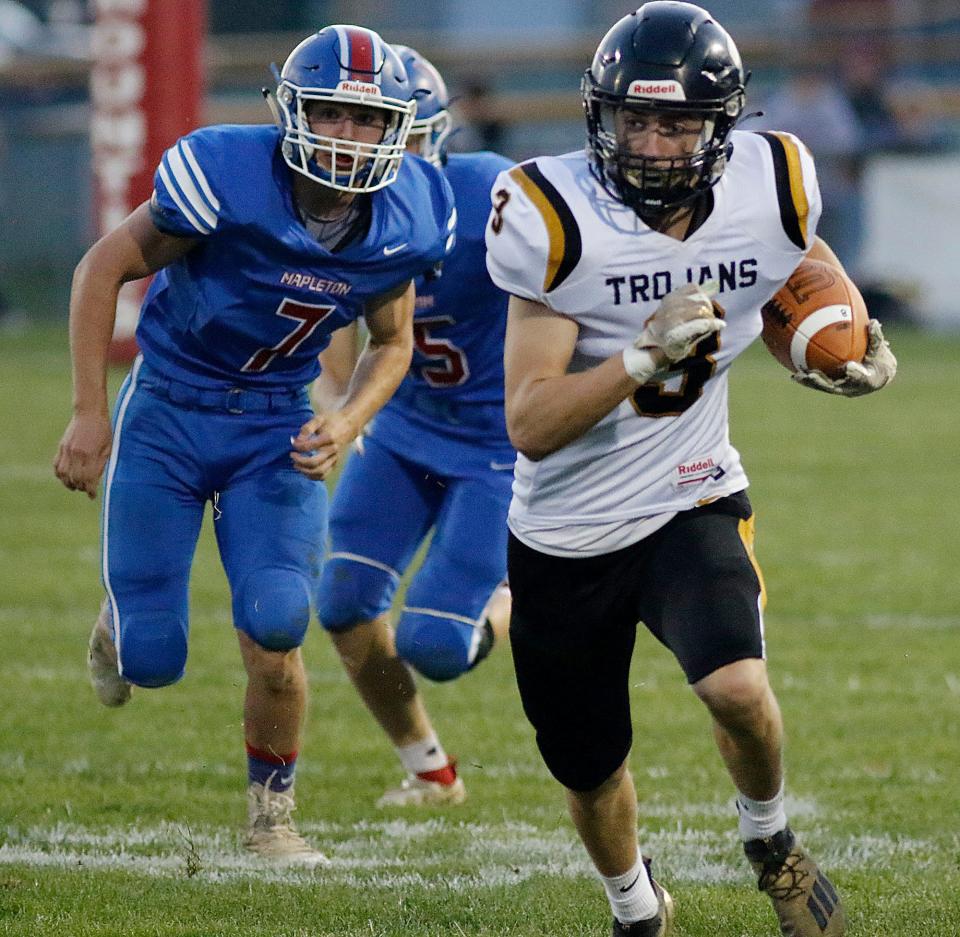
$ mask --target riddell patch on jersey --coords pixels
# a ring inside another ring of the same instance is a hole
[[[672,80],[655,80],[649,81],[635,80],[630,85],[627,91],[627,97],[636,97],[651,98],[663,100],[680,101],[686,100],[684,89],[679,82]]]
[[[674,475],[674,484],[679,490],[702,483],[708,480],[718,480],[725,475],[725,470],[711,457],[702,457],[683,463],[676,467]]]
[[[381,89],[376,85],[363,82],[345,80],[338,83],[336,91],[367,94],[381,96]]]

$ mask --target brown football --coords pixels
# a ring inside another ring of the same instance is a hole
[[[819,370],[831,378],[842,378],[846,362],[862,360],[867,350],[869,316],[863,299],[855,284],[840,270],[822,261],[805,258],[785,284],[762,308],[763,327],[762,338],[774,357],[790,371]]]

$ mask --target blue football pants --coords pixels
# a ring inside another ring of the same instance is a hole
[[[113,452],[105,475],[102,524],[102,576],[118,641],[121,674],[135,685],[157,687],[177,681],[183,674],[187,656],[189,575],[206,503],[212,501],[217,544],[231,590],[234,625],[267,650],[287,651],[301,645],[307,628],[325,540],[326,488],[295,471],[289,458],[290,438],[312,414],[305,396],[277,403],[274,395],[246,393],[243,413],[210,403],[211,391],[196,392],[202,407],[189,403],[193,389],[175,383],[177,402],[169,400],[170,382],[155,383],[139,360],[121,390],[115,411]]]
[[[408,588],[396,629],[397,653],[422,674],[434,680],[451,680],[473,665],[481,635],[481,612],[506,571],[507,511],[511,495],[512,473],[492,470],[481,477],[438,476],[420,464],[399,457],[372,439],[367,439],[363,455],[352,454],[338,482],[330,512],[331,547],[323,569],[317,601],[319,620],[328,631],[346,631],[362,621],[370,621],[389,609],[401,579],[432,527],[433,535],[421,565]]]

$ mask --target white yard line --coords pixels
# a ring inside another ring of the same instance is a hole
[[[254,879],[306,885],[329,884],[453,889],[463,891],[515,884],[542,873],[561,879],[593,877],[593,871],[571,829],[548,831],[518,821],[498,824],[457,823],[437,818],[418,822],[396,819],[345,824],[303,824],[302,831],[330,855],[331,866],[311,870],[268,866],[241,850],[239,832],[220,830],[191,830],[171,823],[141,828],[90,829],[72,824],[22,829],[7,827],[0,850],[0,864],[64,869],[119,870],[144,876],[185,877],[190,854],[199,857],[198,880],[212,882]],[[746,882],[749,873],[740,859],[733,830],[722,833],[679,826],[670,830],[639,830],[644,849],[656,857],[660,873],[666,880],[705,883]],[[891,868],[908,860],[915,866],[926,865],[937,850],[931,842],[877,834],[834,839],[814,824],[808,825],[814,840],[831,844],[817,852],[826,868],[852,871],[866,865]],[[450,855],[462,857],[455,867],[471,871],[451,874]]]

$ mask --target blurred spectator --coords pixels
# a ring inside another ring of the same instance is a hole
[[[815,156],[824,209],[818,231],[855,278],[863,244],[863,206],[860,185],[861,160],[864,150],[865,132],[845,91],[829,77],[831,73],[819,67],[807,67],[800,70],[763,104],[763,116],[758,120],[766,129],[787,131],[796,134]]]
[[[35,12],[15,0],[0,0],[0,67],[7,65],[19,56],[83,59],[87,57],[89,46],[89,13],[83,0],[51,0],[42,12],[47,16],[45,21]]]
[[[874,39],[853,42],[841,58],[840,69],[844,90],[860,122],[864,135],[865,156],[877,151],[926,152],[948,148],[951,144],[951,138],[939,116],[942,110],[936,90],[918,80],[907,80],[899,77],[884,44]]]
[[[475,81],[467,85],[462,94],[453,99],[451,109],[454,114],[455,125],[458,129],[451,135],[449,149],[458,152],[472,152],[484,150],[502,152],[504,147],[505,126],[497,114],[489,85],[483,81]]]
[[[0,65],[5,65],[19,54],[33,50],[44,41],[44,26],[40,19],[28,9],[14,0],[0,0]]]
[[[889,106],[886,90],[892,67],[881,45],[876,41],[864,40],[851,44],[840,59],[840,71],[845,93],[861,125],[864,150],[891,149],[898,144],[899,130],[896,116]]]

